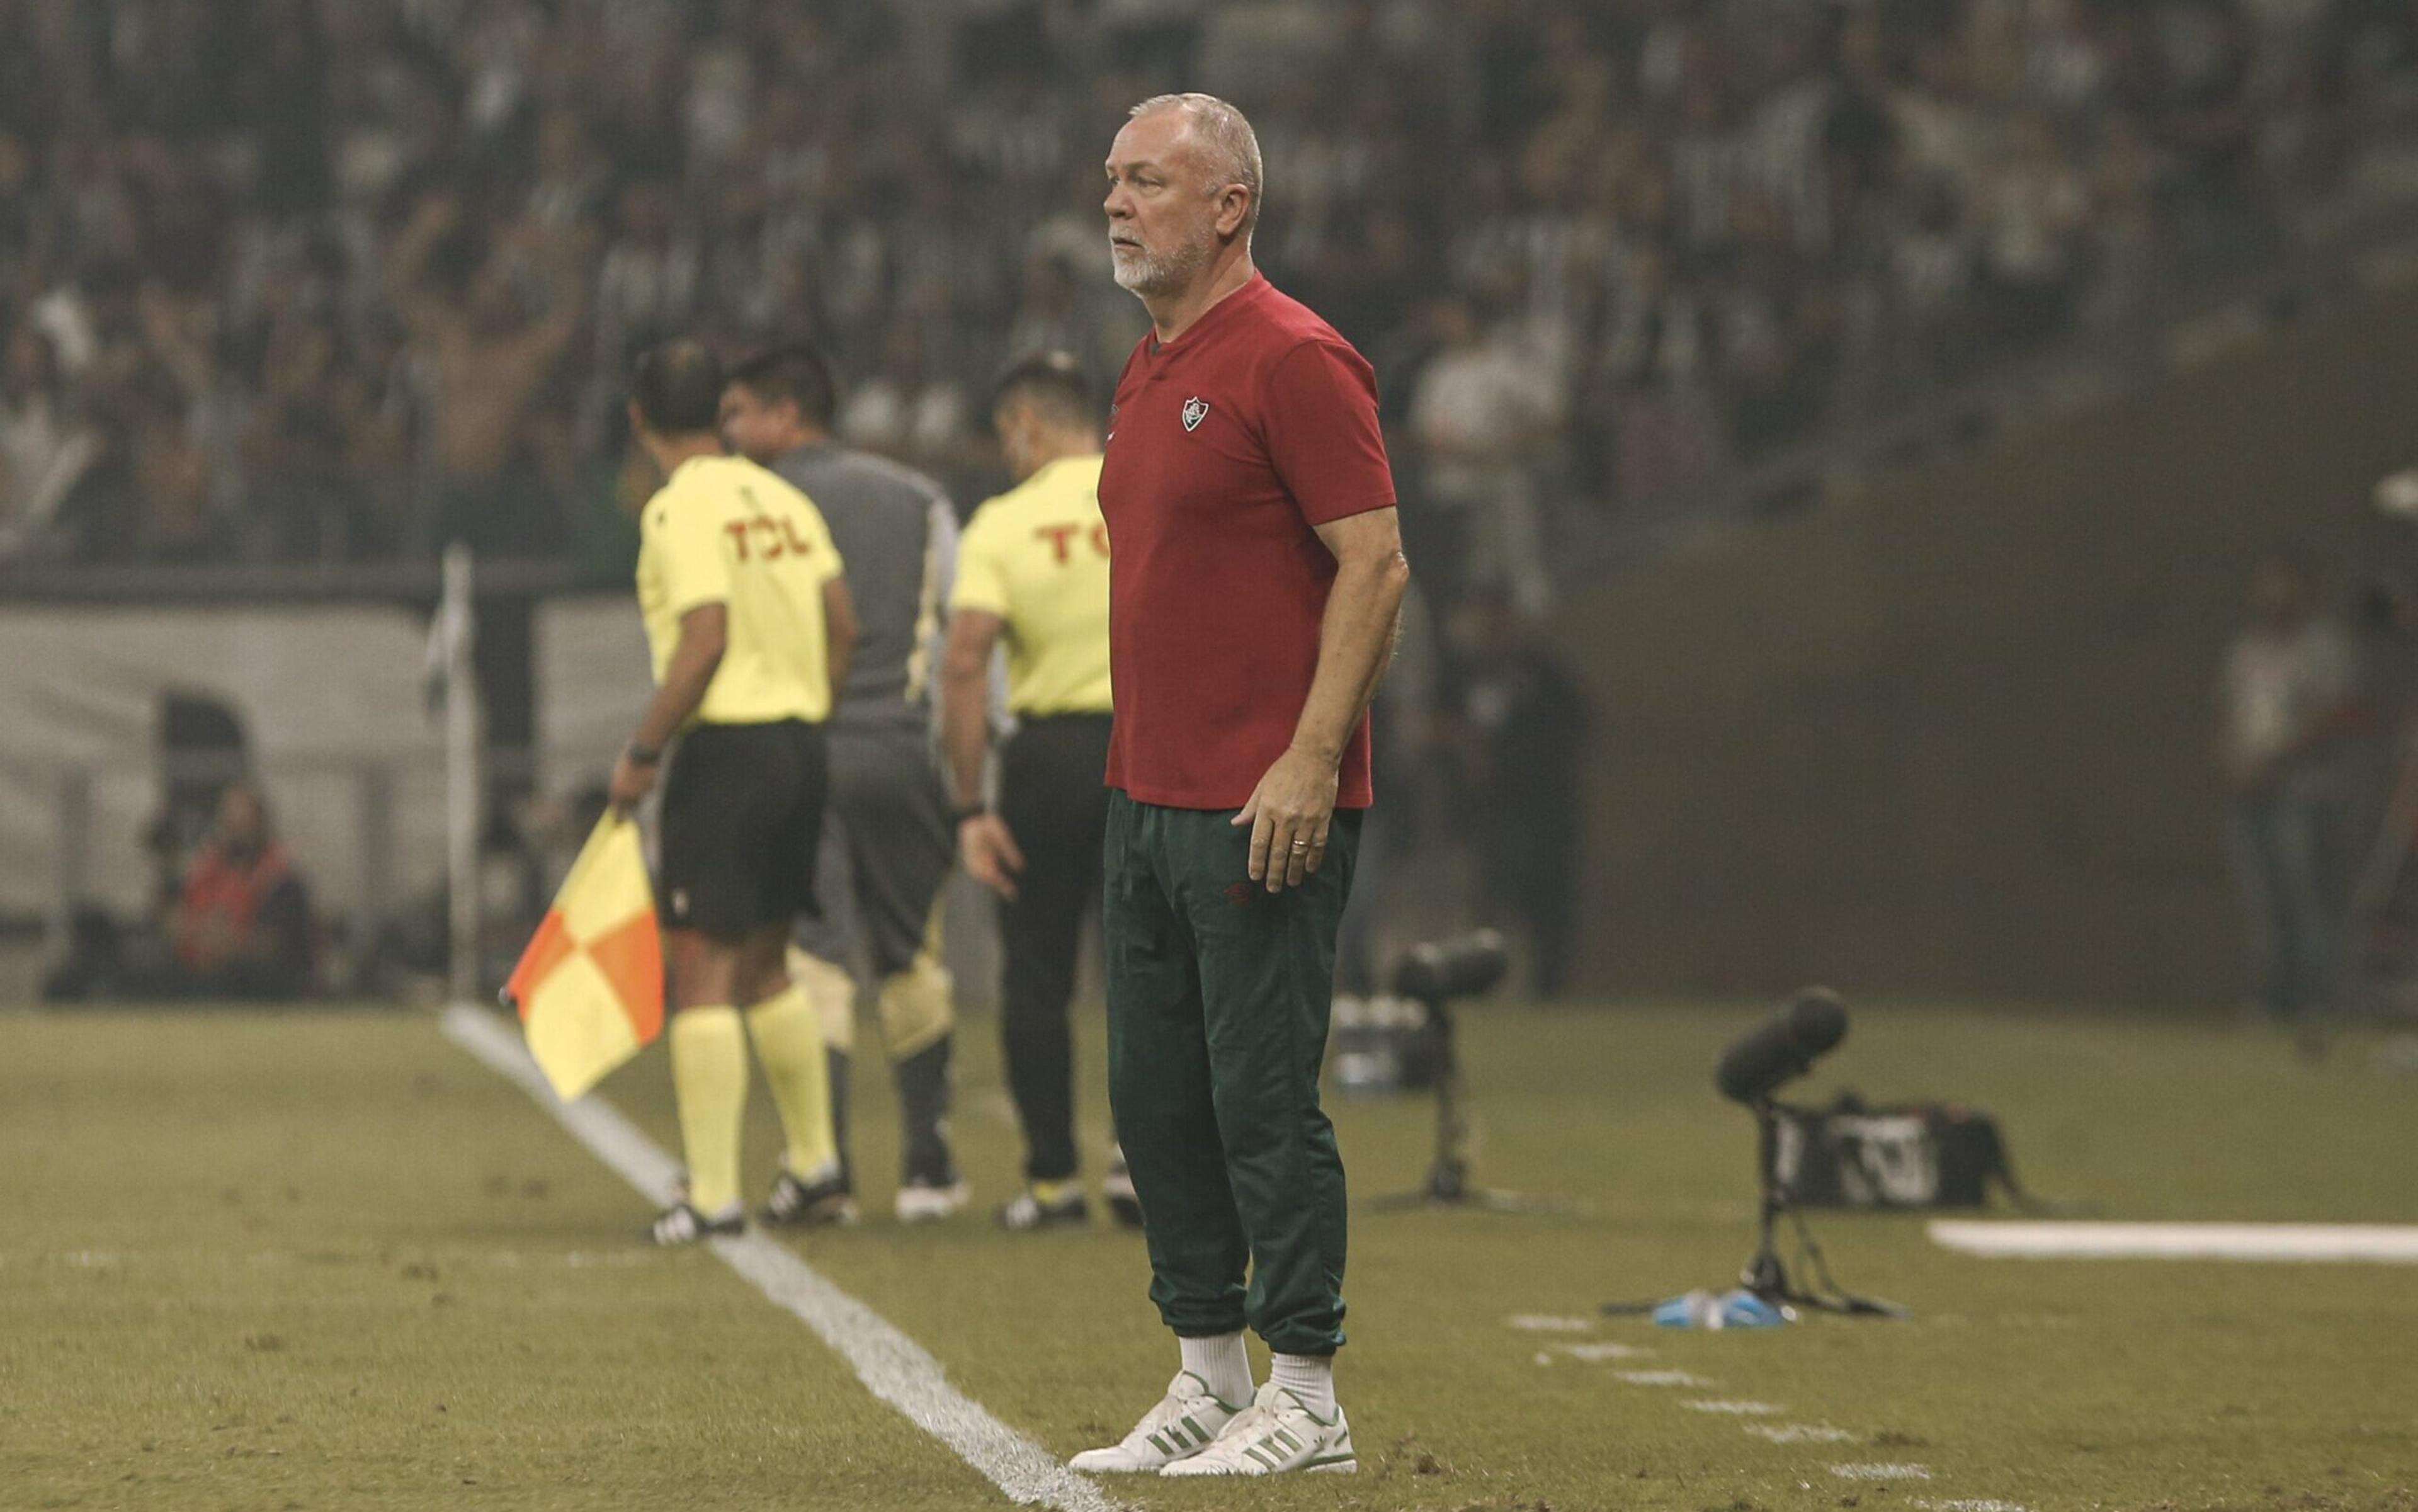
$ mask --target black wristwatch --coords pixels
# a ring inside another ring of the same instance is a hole
[[[662,758],[663,752],[661,747],[646,745],[634,741],[625,746],[624,755],[635,765],[644,767],[657,765]]]
[[[960,826],[969,820],[986,816],[991,811],[987,804],[979,802],[970,805],[960,806],[954,811],[953,821],[955,825]]]

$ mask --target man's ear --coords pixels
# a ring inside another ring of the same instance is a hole
[[[1220,191],[1215,225],[1219,237],[1232,237],[1239,233],[1251,206],[1251,192],[1242,185],[1232,184]]]

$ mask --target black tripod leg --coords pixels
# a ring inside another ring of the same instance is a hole
[[[1826,1256],[1815,1240],[1804,1214],[1792,1204],[1789,1209],[1793,1226],[1821,1294],[1803,1299],[1810,1305],[1850,1316],[1874,1316],[1905,1319],[1912,1318],[1911,1310],[1897,1304],[1847,1292],[1832,1277]]]

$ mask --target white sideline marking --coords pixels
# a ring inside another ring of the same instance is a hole
[[[1689,1410],[1717,1414],[1768,1416],[1782,1413],[1785,1409],[1780,1405],[1748,1400],[1695,1399],[1680,1404]]]
[[[714,1253],[772,1300],[795,1315],[849,1362],[869,1391],[951,1448],[1018,1504],[1042,1504],[1070,1512],[1122,1512],[1123,1506],[951,1385],[938,1361],[901,1331],[833,1284],[788,1249],[753,1231],[709,1241]],[[439,1022],[446,1036],[523,1090],[561,1123],[575,1138],[650,1201],[666,1205],[675,1199],[678,1166],[669,1156],[606,1103],[591,1096],[565,1105],[555,1096],[515,1033],[486,1011],[457,1004],[446,1009]]]
[[[1921,1464],[1898,1463],[1870,1463],[1866,1464],[1835,1464],[1829,1467],[1831,1474],[1842,1478],[1857,1480],[1929,1480],[1932,1473]]]
[[[1548,1333],[1579,1333],[1591,1332],[1595,1326],[1594,1321],[1585,1317],[1534,1314],[1517,1314],[1505,1319],[1506,1325],[1515,1330]]]
[[[1712,1387],[1716,1382],[1683,1370],[1672,1369],[1627,1370],[1615,1372],[1616,1378],[1629,1384],[1645,1387],[1682,1387],[1701,1389]]]
[[[1852,1443],[1856,1437],[1853,1432],[1826,1425],[1768,1425],[1758,1424],[1746,1427],[1746,1432],[1780,1444],[1805,1443]]]
[[[1928,1226],[1932,1240],[1942,1246],[1970,1254],[1997,1258],[2220,1260],[2241,1261],[2418,1263],[2418,1226],[2216,1223],[1993,1222],[1937,1220]]]
[[[1645,1348],[1613,1342],[1561,1343],[1554,1348],[1574,1358],[1588,1363],[1599,1363],[1606,1360],[1650,1358],[1654,1352]]]
[[[1653,1352],[1647,1349],[1610,1342],[1563,1343],[1534,1352],[1534,1362],[1540,1366],[1550,1366],[1566,1357],[1588,1364],[1599,1364],[1605,1361],[1651,1357]],[[1690,1384],[1708,1386],[1713,1382],[1695,1381],[1691,1378],[1683,1381],[1647,1381],[1631,1382],[1643,1384]],[[1669,1372],[1673,1375],[1684,1376],[1685,1372]],[[1624,1376],[1640,1374],[1642,1372],[1627,1372]]]
[[[1923,1512],[2030,1512],[2022,1504],[1994,1499],[1981,1499],[1937,1500],[1915,1499],[1911,1504]]]

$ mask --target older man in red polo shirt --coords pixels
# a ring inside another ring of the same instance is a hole
[[[1257,274],[1249,243],[1261,203],[1262,158],[1249,125],[1229,103],[1185,94],[1138,105],[1110,149],[1107,210],[1115,279],[1142,300],[1155,327],[1129,357],[1110,410],[1099,498],[1110,532],[1113,730],[1107,778],[1113,791],[1105,853],[1111,1103],[1145,1221],[1155,1305],[1179,1341],[1182,1366],[1164,1397],[1120,1443],[1078,1455],[1076,1469],[1206,1475],[1355,1468],[1330,1367],[1342,1336],[1346,1215],[1343,1169],[1317,1091],[1331,1001],[1336,937],[1370,790],[1367,710],[1390,653],[1407,577],[1370,365],[1323,320]],[[1247,1322],[1273,1350],[1272,1379],[1254,1395],[1241,1332]]]

